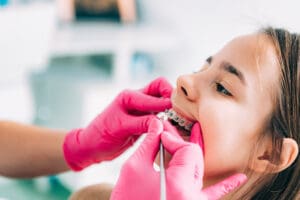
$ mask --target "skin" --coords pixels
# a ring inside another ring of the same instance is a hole
[[[15,178],[29,178],[49,174],[53,174],[69,170],[69,168],[64,159],[63,154],[62,146],[66,132],[62,131],[54,130],[21,124],[19,123],[7,121],[0,121],[0,138],[1,136],[0,145],[0,175]]]
[[[252,34],[235,38],[217,53],[207,60],[200,70],[196,73],[180,76],[177,81],[177,87],[174,91],[172,97],[173,109],[188,119],[199,122],[201,127],[205,153],[204,162],[205,162],[204,187],[214,184],[235,173],[242,172],[246,169],[254,169],[249,162],[250,155],[254,155],[254,159],[260,159],[266,155],[270,138],[266,137],[264,144],[257,152],[253,152],[253,149],[274,107],[273,99],[275,90],[279,79],[279,66],[274,48],[268,38],[264,35]],[[235,74],[226,70],[221,67],[225,62],[239,70],[244,75],[242,80]]]

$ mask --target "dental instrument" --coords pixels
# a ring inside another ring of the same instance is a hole
[[[166,178],[165,174],[164,159],[165,161],[164,148],[162,142],[160,142],[160,200],[166,200]],[[168,119],[168,115],[167,117],[166,112],[161,112],[157,114],[157,117],[162,121],[166,121]]]

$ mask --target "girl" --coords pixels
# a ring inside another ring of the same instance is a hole
[[[226,195],[222,199],[277,199],[288,200],[299,199],[300,177],[299,145],[300,141],[300,120],[299,116],[300,110],[300,36],[282,29],[266,28],[257,33],[243,36],[236,38],[230,42],[216,54],[208,58],[202,69],[194,74],[180,76],[177,81],[177,86],[172,95],[172,108],[176,113],[178,117],[186,121],[197,122],[200,126],[198,133],[191,133],[201,135],[199,143],[204,153],[204,176],[199,185],[199,189],[207,187],[217,183],[230,175],[241,172],[246,174],[248,178],[247,182],[240,188]],[[119,194],[114,193],[114,199],[126,199],[127,194],[131,191],[130,181],[137,177],[136,173],[142,173],[140,182],[158,179],[148,179],[147,177],[151,172],[142,171],[145,165],[136,166],[137,170],[128,176],[127,166],[133,161],[142,160],[142,156],[135,156],[125,164],[115,189]],[[144,200],[154,195],[154,190],[143,190]],[[134,191],[139,191],[139,185],[135,185]],[[84,194],[89,189],[80,191]],[[180,135],[186,134],[178,130]],[[159,182],[155,183],[159,188]]]

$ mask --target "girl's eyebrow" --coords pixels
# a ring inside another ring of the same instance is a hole
[[[231,74],[235,76],[240,80],[243,85],[246,85],[245,77],[244,77],[243,73],[234,66],[229,62],[227,61],[223,61],[220,66],[220,68],[226,72]],[[212,55],[211,57],[210,55],[206,60],[207,63],[210,64],[212,63],[213,59]]]
[[[227,72],[236,76],[242,83],[244,85],[246,84],[245,79],[243,73],[231,64],[231,63],[225,61],[221,63],[221,69]]]

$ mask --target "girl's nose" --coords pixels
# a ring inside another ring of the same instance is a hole
[[[184,95],[187,99],[191,101],[195,101],[197,97],[197,95],[196,91],[194,87],[194,82],[192,77],[190,76],[192,75],[181,75],[177,80],[177,92],[182,95]]]

